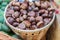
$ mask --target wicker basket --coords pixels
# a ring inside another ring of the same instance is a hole
[[[53,18],[50,23],[42,28],[34,30],[22,30],[14,27],[8,23],[5,16],[6,12],[6,10],[8,7],[13,1],[11,2],[10,3],[6,8],[4,13],[4,17],[7,24],[13,31],[14,32],[23,38],[23,40],[42,40],[50,26],[53,22],[55,18],[55,13],[53,14]]]
[[[33,32],[29,32],[19,31],[12,28],[12,29],[16,34],[20,35],[23,39],[24,40],[43,40],[44,38],[42,37],[44,37],[46,33],[49,28],[48,26],[47,28],[42,30]]]

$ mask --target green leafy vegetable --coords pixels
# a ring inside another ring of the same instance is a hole
[[[5,24],[2,24],[2,28],[1,26],[2,31],[9,32],[11,31],[9,27]]]

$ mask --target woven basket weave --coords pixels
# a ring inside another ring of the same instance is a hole
[[[23,32],[13,29],[12,29],[16,34],[20,35],[23,39],[24,40],[38,40],[45,39],[42,37],[44,37],[46,33],[49,28],[50,27],[47,28],[39,31],[33,32]]]

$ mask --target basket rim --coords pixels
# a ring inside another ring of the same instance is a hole
[[[55,18],[55,12],[53,13],[53,17],[49,24],[47,24],[47,25],[41,28],[38,28],[34,30],[23,30],[15,27],[8,23],[8,21],[7,21],[5,16],[6,14],[6,13],[8,6],[14,1],[11,1],[6,7],[4,13],[4,17],[5,21],[10,28],[20,31],[27,32],[33,32],[42,30],[48,27],[50,26],[48,25],[51,25],[53,22]]]

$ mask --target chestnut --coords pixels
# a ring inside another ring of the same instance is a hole
[[[23,29],[27,28],[26,27],[24,23],[20,23],[18,26],[18,28]]]
[[[35,4],[33,2],[29,2],[29,6],[31,6]]]
[[[11,17],[11,14],[6,13],[5,17],[6,15],[6,18]]]
[[[20,2],[12,2],[12,5],[15,6],[20,6]]]
[[[38,22],[43,20],[43,17],[41,16],[37,16],[36,19],[37,23]]]
[[[23,21],[25,19],[21,16],[19,17],[20,21]]]
[[[14,18],[18,18],[19,16],[19,12],[14,12],[16,13],[12,14],[13,19]]]
[[[40,2],[40,1],[35,1],[35,5],[39,7],[40,5],[41,7]]]
[[[44,24],[43,21],[41,21],[37,23],[37,27],[39,28],[43,27]]]
[[[35,25],[36,25],[36,22],[33,22],[30,24]]]
[[[16,18],[16,22],[18,22],[19,24],[20,20],[19,18],[18,18]]]
[[[28,14],[28,16],[30,16],[34,17],[35,16],[35,12],[34,11],[30,11]]]
[[[30,17],[29,21],[32,21],[30,22],[35,21],[35,18],[34,17]]]
[[[51,7],[52,8],[48,8],[48,11],[53,11],[54,13],[55,9]]]
[[[10,9],[5,13],[12,15],[11,14],[15,13],[14,12],[14,10]]]
[[[20,23],[14,22],[13,25],[15,27],[17,27],[19,24]]]
[[[19,11],[20,9],[18,6],[14,6],[13,8],[15,11]]]
[[[31,2],[27,0],[23,1],[24,0],[20,1],[22,0],[19,0],[12,2],[10,6],[9,4],[9,7],[7,9],[6,15],[5,15],[8,22],[9,23],[13,26],[20,29],[25,30],[34,30],[38,28],[40,28],[48,24],[50,24],[48,23],[52,20],[53,14],[53,13],[55,10],[55,9],[51,7],[50,3],[47,1],[33,1]]]
[[[36,25],[32,25],[30,28],[30,30],[38,29],[37,28],[37,26]]]
[[[47,4],[43,3],[41,5],[42,10],[43,9],[47,9],[48,8]]]
[[[43,9],[39,10],[40,15],[41,14],[44,14],[45,13],[45,9]]]
[[[37,12],[39,11],[39,8],[37,7],[33,9],[36,13]]]
[[[31,24],[28,20],[26,20],[22,22],[27,26],[25,27],[28,27],[29,28]]]
[[[22,6],[21,4],[20,8],[25,9],[27,9],[28,5],[26,3],[22,3]]]
[[[47,25],[51,20],[51,18],[44,18],[44,25]]]
[[[47,18],[49,17],[47,13],[43,14],[42,13],[42,17]]]
[[[27,19],[27,15],[23,15],[23,18],[26,19]]]
[[[29,6],[28,9],[28,11],[32,11],[32,7]]]
[[[8,17],[7,20],[10,24],[13,24],[14,20],[12,17]]]
[[[22,9],[20,10],[21,14],[22,14],[26,15],[27,13],[27,11]]]
[[[53,18],[51,17],[53,17],[53,12],[51,10],[49,13],[49,17]]]

